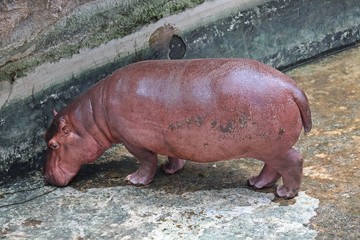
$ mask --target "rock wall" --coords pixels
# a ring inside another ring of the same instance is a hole
[[[132,62],[147,59],[171,58],[243,57],[256,59],[281,69],[300,63],[329,52],[358,43],[360,36],[360,2],[356,0],[335,1],[305,0],[279,0],[275,1],[255,0],[215,0],[211,1],[191,0],[167,1],[161,0],[141,1],[137,0],[83,1],[70,1],[62,0],[42,2],[18,0],[19,1],[1,1],[0,6],[0,143],[0,180],[13,176],[22,175],[39,168],[45,148],[43,140],[43,132],[52,120],[52,108],[60,109],[77,95],[117,68]]]

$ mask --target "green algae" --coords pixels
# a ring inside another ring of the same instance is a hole
[[[83,48],[95,48],[114,39],[121,38],[136,31],[143,26],[157,21],[162,18],[194,7],[204,2],[204,0],[180,0],[176,1],[156,0],[151,0],[144,3],[143,1],[132,1],[131,3],[121,2],[117,2],[103,6],[94,6],[91,11],[78,12],[63,18],[38,38],[34,40],[35,48],[31,55],[21,59],[9,62],[0,68],[0,81],[5,81],[14,82],[16,78],[25,76],[27,72],[46,62],[54,62],[58,61],[62,58],[68,58],[77,53]]]

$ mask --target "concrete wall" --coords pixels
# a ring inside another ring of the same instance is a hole
[[[29,1],[12,1],[0,3],[0,33],[1,39],[0,48],[0,180],[13,176],[23,175],[39,168],[45,149],[43,138],[44,131],[51,121],[52,108],[59,109],[66,105],[69,101],[115,69],[132,62],[147,59],[171,58],[243,57],[256,59],[281,69],[358,42],[360,38],[360,2],[355,0],[336,1],[304,0],[286,0],[268,1],[260,0],[166,1],[126,1],[122,0],[100,1],[66,1],[57,0],[44,5],[31,6]],[[17,12],[17,16],[11,18],[11,12]]]

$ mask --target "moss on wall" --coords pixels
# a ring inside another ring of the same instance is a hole
[[[74,54],[78,53],[81,48],[93,48],[110,41],[114,39],[120,38],[132,33],[144,25],[154,22],[162,18],[185,10],[185,9],[194,7],[205,1],[203,0],[179,0],[175,1],[161,0],[150,0],[148,1],[111,1],[106,5],[91,5],[87,10],[75,12],[63,18],[38,38],[32,42],[34,49],[30,56],[14,61],[9,61],[5,65],[0,67],[0,81],[6,81],[13,82],[19,77],[26,75],[26,72],[45,62],[55,62],[62,58],[70,57]]]

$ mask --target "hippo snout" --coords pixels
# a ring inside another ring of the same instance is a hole
[[[50,163],[52,162],[48,160],[43,169],[43,175],[46,182],[52,185],[57,186],[65,186],[69,184],[69,183],[76,174],[77,173],[72,174],[68,172],[64,172],[60,167],[57,167]]]
[[[71,179],[72,178],[67,178],[63,176],[60,176],[56,177],[51,173],[45,173],[44,176],[46,182],[52,185],[61,187],[63,186],[67,186]]]
[[[45,181],[50,184],[56,186],[60,187],[64,187],[68,185],[72,178],[73,177],[65,177],[57,178],[52,175],[46,175],[45,173],[44,178],[45,176]]]

